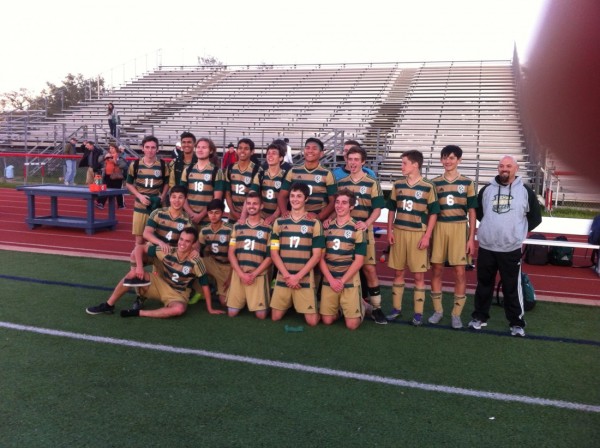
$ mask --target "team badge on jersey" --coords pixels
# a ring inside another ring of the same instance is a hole
[[[365,186],[361,186],[359,191],[361,192],[359,193],[364,195],[367,191],[367,187]]]
[[[281,183],[280,181],[276,181],[275,180],[274,185],[276,189],[280,189],[281,187]]]
[[[322,176],[318,175],[316,176],[315,177],[315,182],[320,183],[322,179]]]
[[[210,181],[211,175],[209,173],[205,173],[204,176],[204,181],[206,181],[206,182]]]
[[[155,170],[154,172],[154,176],[157,177],[161,177],[161,171],[159,170]]]
[[[262,230],[257,232],[257,237],[258,239],[262,239],[264,237],[264,233]]]
[[[224,244],[226,241],[226,236],[224,235],[220,235],[219,238],[220,243]]]
[[[249,184],[251,182],[251,178],[249,176],[245,176],[243,180],[243,181],[245,184]]]
[[[345,238],[350,239],[352,235],[352,231],[350,230],[346,230],[344,234]]]
[[[304,225],[302,226],[301,227],[301,232],[302,234],[306,234],[308,231],[308,226]]]
[[[182,223],[178,223],[177,226],[177,230],[179,231],[183,230],[184,226],[184,224]]]
[[[190,272],[190,267],[188,266],[184,266],[182,270],[182,271],[184,275],[188,275]]]
[[[423,196],[423,192],[421,191],[416,191],[415,194],[416,199],[421,199]]]
[[[459,185],[457,190],[458,190],[459,193],[462,194],[465,192],[465,186],[463,185]]]

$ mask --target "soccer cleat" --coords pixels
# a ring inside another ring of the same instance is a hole
[[[477,319],[473,319],[469,322],[468,326],[469,328],[480,331],[482,328],[483,327],[487,326],[487,322],[484,322]]]
[[[192,296],[191,296],[189,301],[188,304],[191,305],[198,303],[203,297],[203,294],[197,292]]]
[[[122,318],[123,317],[139,317],[139,309],[130,309],[128,310],[121,310],[120,314]]]
[[[511,334],[512,336],[516,336],[525,337],[525,332],[523,328],[519,326],[513,326],[511,327],[510,328]]]
[[[150,280],[142,279],[137,278],[139,277],[135,277],[131,278],[125,278],[123,281],[123,285],[127,287],[143,287],[150,286],[151,282]]]
[[[451,322],[452,328],[456,329],[460,329],[463,328],[463,324],[461,320],[460,316],[456,316],[452,315],[451,318]]]
[[[416,313],[413,318],[412,321],[412,325],[415,326],[420,326],[423,324],[422,319],[422,314]]]
[[[432,324],[437,324],[441,321],[443,317],[443,313],[441,312],[435,312],[428,318],[428,322]]]
[[[401,310],[400,310],[393,308],[391,313],[386,316],[386,319],[389,321],[393,321],[402,317],[402,313]]]
[[[143,309],[144,301],[145,303],[146,298],[141,296],[137,296],[133,304],[131,309],[140,311],[139,310]]]
[[[104,208],[104,205],[100,203],[97,203],[95,204],[96,208],[97,208],[101,210],[105,209]]]
[[[382,311],[381,308],[377,308],[372,310],[371,317],[375,322],[375,323],[384,325],[388,323],[385,316]]]
[[[96,306],[86,308],[86,313],[91,315],[106,314],[113,314],[114,312],[114,307],[113,305],[109,305],[105,302],[102,303]]]

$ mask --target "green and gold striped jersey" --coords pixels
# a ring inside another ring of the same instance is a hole
[[[326,207],[329,201],[329,197],[334,195],[337,191],[337,186],[332,172],[320,165],[312,170],[306,169],[305,165],[298,165],[292,167],[284,179],[282,186],[282,190],[290,191],[291,185],[296,182],[308,185],[310,191],[310,195],[305,206],[306,211],[318,214]]]
[[[360,255],[366,255],[367,244],[366,237],[363,231],[355,229],[356,221],[351,219],[343,225],[339,225],[336,219],[332,221],[329,226],[324,232],[325,240],[325,261],[329,270],[334,278],[341,278],[352,264],[355,258],[355,254]],[[325,284],[330,285],[325,278],[324,278]]]
[[[156,159],[153,164],[149,166],[144,163],[143,158],[141,158],[138,163],[134,162],[130,164],[127,177],[127,184],[133,185],[139,193],[149,196],[159,197],[163,190],[164,185],[168,185],[169,175],[169,170],[167,164]],[[151,210],[140,202],[136,197],[134,205],[134,212],[149,214]],[[165,171],[163,174],[163,166]]]
[[[261,214],[263,219],[271,215],[276,211],[278,206],[277,201],[278,194],[282,187],[284,176],[284,172],[281,168],[275,176],[271,176],[267,169],[262,173],[257,173],[254,177],[251,187],[251,190],[261,194],[263,207]]]
[[[230,239],[229,245],[235,247],[235,255],[238,261],[240,267],[243,272],[251,272],[258,268],[263,261],[270,256],[270,250],[269,243],[271,231],[271,227],[267,225],[261,220],[257,225],[253,226],[246,221],[245,223],[236,223]]]
[[[149,256],[154,258],[153,262],[154,272],[158,275],[173,289],[181,293],[185,293],[189,289],[192,282],[198,278],[201,285],[208,285],[208,281],[205,267],[200,257],[191,258],[189,256],[181,261],[177,255],[177,248],[171,248],[170,253],[164,253],[159,246],[150,246],[148,253]]]
[[[427,221],[430,214],[438,214],[440,210],[435,187],[431,181],[421,178],[413,185],[410,185],[406,177],[402,177],[394,183],[387,206],[391,213],[395,213],[394,226],[399,229],[413,231],[425,231],[427,226]]]
[[[224,189],[226,192],[230,192],[233,206],[233,209],[237,212],[241,214],[246,195],[250,189],[254,177],[260,168],[256,166],[254,162],[250,162],[247,168],[243,171],[240,170],[238,161],[229,169],[225,171],[225,185]]]
[[[453,181],[448,181],[443,175],[435,178],[432,181],[436,188],[440,210],[438,217],[438,222],[468,222],[468,209],[477,209],[477,196],[473,181],[467,177],[460,175]]]
[[[229,264],[228,253],[229,244],[233,230],[233,225],[229,223],[221,222],[219,227],[216,231],[212,229],[210,223],[202,228],[199,233],[199,241],[201,253],[204,257],[211,257],[221,264]]]
[[[366,221],[375,209],[382,209],[385,205],[385,200],[378,181],[369,175],[366,175],[357,182],[353,181],[350,175],[338,181],[338,191],[344,188],[346,188],[354,192],[357,198],[355,206],[351,213],[352,218],[358,221]]]
[[[310,219],[305,216],[295,221],[291,216],[284,218],[279,218],[275,221],[271,237],[271,251],[277,250],[287,270],[293,275],[299,272],[308,262],[313,254],[313,249],[318,248],[325,248],[325,243],[322,225],[320,221],[316,219]],[[310,287],[309,274],[300,281],[301,287]],[[286,287],[285,282],[277,281],[279,286]]]
[[[156,237],[172,246],[176,246],[181,232],[184,228],[193,225],[186,213],[182,210],[179,216],[172,217],[169,211],[169,207],[165,207],[153,211],[150,215],[147,221],[146,226],[152,227]]]
[[[208,163],[204,169],[199,170],[196,164],[183,172],[180,183],[188,189],[187,200],[190,207],[195,213],[201,213],[206,208],[210,201],[214,199],[214,193],[217,191],[223,191],[225,182],[223,172],[212,164]]]

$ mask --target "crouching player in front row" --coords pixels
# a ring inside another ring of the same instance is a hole
[[[181,232],[176,248],[170,248],[168,252],[164,252],[160,246],[148,245],[138,245],[136,249],[136,258],[137,262],[136,275],[150,283],[148,286],[138,288],[141,295],[147,298],[161,301],[165,305],[161,308],[148,310],[140,309],[121,310],[121,317],[131,317],[138,316],[142,317],[165,318],[182,315],[186,311],[190,293],[190,285],[198,277],[206,299],[207,309],[210,314],[223,314],[223,310],[213,309],[210,298],[210,290],[205,268],[197,252],[193,250],[193,245],[198,241],[198,233],[196,229],[191,227],[186,227]],[[108,300],[97,306],[87,308],[86,312],[91,315],[104,314],[113,314],[116,302],[131,288],[124,285],[123,278],[116,287]],[[153,271],[151,275],[144,271],[142,259],[146,255],[153,258]]]
[[[364,310],[362,298],[359,271],[363,265],[367,245],[363,230],[356,229],[356,221],[351,218],[350,214],[356,203],[356,196],[350,189],[340,189],[335,196],[335,209],[336,217],[325,231],[325,251],[319,265],[324,278],[321,294],[320,312],[323,323],[328,325],[333,323],[338,317],[339,310],[342,310],[347,328],[353,330],[359,327],[364,317]]]
[[[269,289],[268,268],[271,264],[269,244],[271,227],[265,224],[260,215],[262,205],[260,196],[257,192],[249,191],[245,199],[245,207],[247,214],[247,221],[236,223],[230,240],[228,256],[233,270],[227,298],[228,316],[232,317],[237,316],[242,309],[247,305],[249,311],[254,312],[257,318],[264,319],[268,316],[270,293]]]
[[[318,219],[308,217],[308,213],[304,208],[310,194],[309,185],[298,183],[293,183],[290,189],[289,200],[291,207],[291,213],[285,218],[278,218],[275,222],[271,238],[271,257],[278,270],[276,282],[271,302],[272,320],[276,321],[282,319],[285,313],[293,304],[296,312],[304,315],[306,323],[311,326],[316,326],[319,322],[319,318],[313,269],[320,261],[324,244],[322,225]]]

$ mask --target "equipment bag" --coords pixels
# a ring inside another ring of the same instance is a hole
[[[530,245],[525,246],[525,263],[532,265],[546,265],[548,262],[548,253],[549,247],[545,245]],[[529,236],[530,239],[546,240],[546,238],[543,234],[535,233]]]
[[[526,312],[533,310],[536,304],[535,290],[530,280],[529,276],[522,271],[520,275],[521,279],[521,289],[523,298],[524,308]],[[500,292],[502,285],[502,281],[499,282],[496,288],[496,302],[498,306],[503,306],[503,298],[500,297]]]
[[[561,266],[573,266],[573,254],[574,250],[572,247],[568,247],[552,246],[548,254],[548,259],[549,263],[554,265]],[[561,235],[556,237],[554,241],[569,241],[565,236]]]

